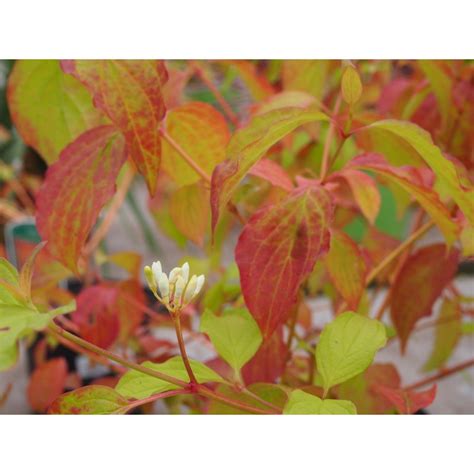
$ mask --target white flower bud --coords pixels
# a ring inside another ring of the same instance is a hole
[[[186,283],[182,276],[180,275],[179,274],[176,280],[174,293],[173,300],[175,304],[179,305],[181,300],[181,297],[183,293]]]
[[[162,272],[162,266],[160,261],[157,261],[152,264],[153,277],[154,275],[155,282],[158,282],[160,279]]]
[[[182,265],[181,270],[181,274],[186,284],[188,282],[189,276],[189,266],[188,262],[186,262]]]
[[[185,291],[183,302],[184,304],[188,304],[194,296],[195,290],[197,286],[197,276],[193,275],[190,279]]]
[[[197,283],[194,295],[195,296],[200,292],[203,286],[205,281],[205,276],[203,275],[201,275],[197,277]]]
[[[154,292],[156,291],[157,285],[152,269],[149,265],[144,267],[144,272],[146,280],[151,290]]]
[[[172,269],[169,274],[169,284],[172,285],[176,282],[177,277],[182,273],[182,271],[181,267],[176,267]]]
[[[167,301],[169,297],[169,283],[168,278],[165,273],[162,273],[158,282],[158,285],[160,293],[163,299]]]

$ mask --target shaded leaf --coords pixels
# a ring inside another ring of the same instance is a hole
[[[255,176],[259,177],[271,183],[272,185],[280,187],[290,192],[293,188],[293,184],[290,177],[286,172],[279,164],[274,161],[267,159],[261,159],[249,170],[249,174]]]
[[[248,125],[240,129],[232,136],[227,149],[227,159],[216,167],[212,175],[211,192],[212,227],[214,231],[221,211],[229,201],[235,189],[246,174],[268,150],[272,146],[285,136],[300,126],[315,121],[328,120],[327,116],[314,107],[310,106],[306,108],[299,108],[295,107],[276,110],[254,117]]]
[[[323,188],[316,186],[309,186],[294,190],[285,200],[256,212],[246,224],[237,243],[235,254],[240,273],[242,292],[247,306],[259,325],[264,339],[269,338],[278,325],[284,322],[295,302],[298,290],[302,282],[310,273],[319,256],[327,251],[329,243],[328,223],[332,217],[332,204],[329,196]]]
[[[180,388],[171,383],[142,373],[134,370],[130,370],[121,377],[116,387],[116,391],[127,398],[143,399],[155,394],[178,388]],[[148,368],[154,369],[168,375],[187,382],[189,379],[183,362],[181,356],[176,356],[161,364],[157,364],[150,362],[145,362],[141,365]],[[223,380],[217,373],[202,363],[194,360],[190,360],[191,367],[199,383],[216,382],[222,382]]]
[[[397,410],[400,414],[412,414],[432,404],[435,398],[437,389],[436,385],[434,385],[428,390],[417,392],[410,390],[396,389],[379,384],[374,386],[373,389],[395,406]]]
[[[290,415],[325,415],[329,414],[340,415],[353,415],[357,413],[355,405],[352,402],[344,400],[323,400],[316,396],[307,393],[301,390],[293,390],[290,395],[288,402],[285,407],[283,413]]]
[[[367,271],[365,261],[363,256],[355,242],[345,233],[332,228],[331,233],[330,248],[325,258],[325,263],[330,277],[335,287],[347,303],[349,309],[354,310],[358,308],[360,300],[365,289],[365,279]]]
[[[351,161],[351,166],[375,172],[406,191],[417,200],[437,224],[445,237],[446,241],[450,245],[457,240],[459,230],[457,225],[451,217],[450,213],[446,207],[440,200],[438,194],[418,180],[416,178],[415,172],[410,168],[401,169],[393,167],[387,164],[380,155],[372,154],[367,154],[357,157]]]
[[[49,414],[84,414],[88,415],[97,414],[121,414],[127,412],[128,401],[112,388],[100,385],[86,386],[65,394],[56,399],[51,405],[48,411]]]
[[[239,371],[245,363],[252,358],[260,346],[262,341],[262,337],[258,326],[250,314],[246,309],[237,309],[231,308],[224,312],[222,316],[217,317],[207,308],[201,317],[200,331],[205,332],[211,340],[219,355],[235,370]]]
[[[384,324],[352,312],[344,312],[333,321],[325,326],[321,334],[316,350],[316,359],[318,374],[322,377],[323,387],[326,392],[333,386],[343,382],[366,370],[372,362],[377,351],[386,344],[386,336]]]
[[[28,400],[34,411],[41,413],[45,412],[51,404],[58,396],[62,394],[65,386],[67,374],[67,366],[66,359],[62,357],[58,357],[50,360],[41,365],[34,370],[29,381],[27,390]]]
[[[190,102],[168,112],[164,124],[167,132],[204,172],[211,175],[216,165],[224,160],[226,148],[230,135],[225,117],[212,106],[203,102]],[[167,141],[162,140],[162,168],[175,182],[181,186],[195,183],[201,179],[200,175],[195,172],[183,158]]]
[[[163,61],[155,60],[66,60],[61,62],[63,70],[81,81],[93,96],[95,106],[104,112],[118,129],[122,132],[126,140],[128,150],[139,171],[145,178],[150,194],[154,194],[156,190],[156,184],[161,155],[161,145],[159,129],[166,110],[162,93],[162,88],[168,77],[166,69]]]
[[[434,345],[430,356],[422,370],[429,371],[439,368],[445,364],[448,360],[460,339],[462,334],[462,330],[461,326],[462,320],[461,308],[458,300],[446,298],[443,302],[440,311],[436,324],[436,328]]]
[[[391,318],[400,339],[402,353],[404,352],[409,337],[417,321],[421,318],[431,314],[433,304],[441,294],[446,285],[450,282],[456,273],[459,256],[459,251],[455,248],[448,253],[445,244],[434,244],[422,248],[408,257],[392,285],[390,303]]]
[[[60,159],[48,169],[44,183],[37,196],[37,224],[38,230],[43,239],[48,241],[47,250],[68,268],[77,273],[79,259],[83,245],[103,206],[113,194],[115,190],[115,180],[126,158],[123,140],[113,126],[103,126],[85,132],[61,152]]]
[[[57,160],[62,149],[77,138],[82,133],[103,123],[104,119],[101,113],[93,106],[91,98],[87,90],[79,81],[63,72],[58,60],[17,60],[8,81],[8,99],[9,109],[14,123],[25,142],[37,150],[40,155],[49,163],[53,163]]]

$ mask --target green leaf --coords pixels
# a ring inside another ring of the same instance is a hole
[[[36,149],[48,163],[54,163],[58,158],[61,150],[85,131],[99,125],[105,121],[101,112],[94,108],[91,98],[87,90],[79,81],[63,72],[58,60],[21,60],[16,62],[9,79],[8,88],[8,102],[12,118],[22,137],[26,143]]]
[[[48,414],[122,414],[126,412],[130,401],[123,397],[115,390],[107,386],[93,385],[89,385],[67,393],[59,397],[53,402],[48,410]]]
[[[155,394],[178,388],[174,384],[134,370],[131,370],[121,377],[116,387],[117,392],[123,396],[130,398],[143,399]],[[188,376],[183,362],[181,356],[176,356],[163,363],[159,364],[148,362],[141,364],[145,367],[156,370],[168,375],[184,381],[188,381]],[[211,369],[198,361],[190,360],[191,367],[199,383],[214,382],[223,382],[223,379]]]
[[[284,414],[303,415],[323,415],[327,414],[342,415],[352,415],[357,414],[355,405],[352,402],[344,400],[323,400],[316,396],[307,393],[301,390],[294,390],[290,395],[288,402],[285,407],[283,412]]]
[[[419,157],[423,159],[434,172],[440,185],[448,195],[449,194],[458,205],[468,220],[474,225],[474,190],[471,186],[468,190],[462,187],[455,167],[453,163],[443,156],[442,152],[433,142],[429,133],[413,123],[394,120],[381,120],[361,129],[362,130],[378,130],[387,133],[400,139],[404,145],[410,147]]]
[[[22,266],[19,278],[19,282],[22,293],[24,294],[28,301],[31,301],[31,285],[33,274],[34,263],[39,252],[43,249],[47,242],[42,242],[38,244],[28,258],[24,265]]]
[[[229,309],[220,317],[215,316],[212,311],[206,309],[201,318],[200,330],[206,333],[210,338],[219,355],[233,368],[237,371],[241,369],[243,365],[251,359],[258,349],[262,341],[260,330],[254,319],[246,309]]]
[[[333,386],[341,383],[364,371],[372,362],[376,352],[386,344],[386,334],[384,325],[378,321],[370,319],[353,312],[345,312],[330,323],[326,325],[321,334],[316,350],[316,359],[318,372],[321,376],[325,393]]]
[[[18,304],[21,300],[21,292],[19,284],[19,274],[15,267],[8,261],[4,258],[0,256],[0,303],[7,304]]]

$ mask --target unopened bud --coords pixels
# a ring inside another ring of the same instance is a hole
[[[181,267],[176,267],[172,269],[169,274],[169,281],[170,285],[174,284],[175,283],[178,276],[179,275],[180,275],[182,271]]]
[[[197,276],[193,275],[189,281],[189,282],[186,288],[183,300],[184,304],[188,304],[194,296],[195,291],[197,286]]]
[[[203,286],[205,281],[205,276],[203,275],[201,275],[197,277],[197,283],[194,295],[195,296],[200,292]]]
[[[178,275],[177,279],[176,280],[174,293],[173,300],[176,305],[180,304],[181,297],[183,293],[186,283],[184,279],[181,275]]]
[[[162,272],[162,266],[160,261],[157,261],[152,264],[152,269],[154,278],[157,283],[160,279]]]
[[[188,262],[186,262],[182,265],[181,269],[181,273],[184,280],[187,284],[189,277],[189,266]]]
[[[158,285],[160,293],[162,298],[167,301],[169,298],[169,283],[168,278],[166,274],[162,273],[158,282]]]
[[[145,266],[144,268],[144,272],[147,283],[150,288],[153,292],[156,292],[157,285],[156,284],[156,280],[154,279],[154,275],[151,267],[149,266]]]

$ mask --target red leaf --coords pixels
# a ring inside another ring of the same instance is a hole
[[[277,378],[281,376],[285,368],[287,356],[287,347],[283,340],[283,332],[281,327],[272,334],[268,340],[264,342],[254,356],[242,369],[242,375],[246,386],[258,382],[266,382],[271,383],[275,382]]]
[[[253,166],[249,172],[250,175],[256,176],[261,178],[269,182],[275,186],[281,187],[283,189],[290,191],[293,189],[293,184],[290,177],[282,167],[277,163],[269,159],[262,159]]]
[[[29,402],[34,411],[42,413],[46,411],[53,401],[62,394],[67,378],[67,364],[65,359],[61,357],[52,359],[35,369],[30,379],[27,392]]]
[[[126,158],[123,140],[113,126],[101,126],[85,132],[62,151],[59,160],[48,169],[44,183],[37,197],[37,226],[42,239],[48,241],[47,250],[68,268],[77,273],[77,265],[83,245],[103,206],[113,194],[115,190],[115,180]]]
[[[432,404],[435,398],[437,388],[435,384],[429,389],[424,391],[418,392],[411,390],[406,390],[389,387],[381,384],[373,384],[372,389],[377,392],[388,401],[394,405],[399,413],[404,414],[412,414]]]
[[[82,291],[76,300],[77,305],[77,309],[72,315],[72,320],[78,326],[80,335],[86,340],[102,348],[108,348],[118,339],[120,327],[119,317],[113,306],[117,297],[117,288],[101,285],[97,285],[89,287]]]
[[[441,294],[443,290],[456,274],[459,256],[459,250],[453,249],[448,255],[446,246],[442,244],[434,244],[422,248],[408,258],[398,274],[392,286],[392,294],[390,299],[391,317],[401,342],[401,349],[403,354],[410,334],[418,320],[423,317],[431,314],[433,304]]]
[[[161,145],[159,128],[166,111],[165,105],[162,93],[162,87],[168,78],[167,72],[163,61],[155,60],[69,60],[62,62],[62,67],[65,72],[71,74],[84,84],[93,97],[95,106],[103,111],[125,136],[130,154],[140,173],[144,176],[151,194],[155,193],[161,154]]]
[[[134,332],[141,323],[143,318],[143,311],[139,308],[145,306],[146,298],[142,286],[138,280],[132,279],[118,283],[115,298],[112,304],[112,310],[118,317],[120,325],[119,340],[125,342],[134,334]]]
[[[300,284],[311,271],[319,256],[328,250],[329,244],[328,224],[332,216],[332,204],[329,196],[323,188],[316,186],[307,186],[293,191],[285,200],[256,212],[245,226],[239,238],[236,248],[236,261],[239,268],[243,296],[250,311],[258,323],[265,339],[269,338],[278,325],[284,322],[295,302]]]

